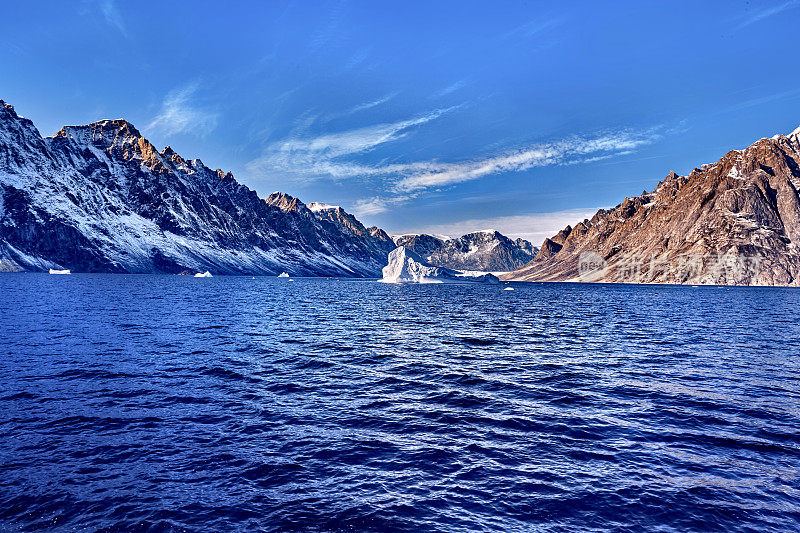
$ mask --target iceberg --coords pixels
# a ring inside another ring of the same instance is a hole
[[[69,269],[59,270],[53,269],[49,269],[49,274],[64,275],[71,274],[71,272]]]
[[[514,291],[514,288],[510,287],[507,287],[502,290],[506,291]]]
[[[212,277],[211,273],[208,271],[207,271],[203,273],[196,273],[194,276],[194,277],[199,278],[208,278]]]
[[[285,272],[283,272],[277,276],[280,278],[288,278],[289,276],[289,274]]]
[[[400,246],[389,253],[387,266],[382,269],[383,278],[379,281],[386,283],[455,283],[472,282],[499,283],[498,278],[491,274],[476,273],[472,272],[466,273],[442,267],[431,265],[425,262],[420,256],[404,247]]]

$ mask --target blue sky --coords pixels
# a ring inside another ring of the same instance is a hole
[[[334,203],[391,232],[427,231],[450,234],[492,228],[539,242],[565,225],[652,187],[672,169],[682,174],[762,137],[789,132],[800,124],[800,72],[797,55],[800,2],[786,0],[703,2],[287,2],[236,2],[221,8],[218,2],[86,2],[22,2],[6,4],[0,26],[0,96],[36,123],[43,135],[51,135],[62,125],[125,117],[159,148],[169,144],[186,158],[200,157],[208,166],[233,171],[237,179],[265,195],[280,189],[304,200]]]

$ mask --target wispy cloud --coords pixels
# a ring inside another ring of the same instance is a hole
[[[388,102],[394,98],[399,94],[399,91],[395,91],[377,99],[353,106],[353,107],[343,112],[331,114],[327,118],[328,120],[347,116],[377,107]]]
[[[534,19],[518,26],[502,35],[502,38],[507,39],[519,38],[526,39],[537,36],[561,25],[565,21],[559,17],[554,17],[550,18]]]
[[[112,26],[118,29],[124,36],[128,36],[127,30],[121,15],[118,10],[114,0],[100,0],[100,9],[107,23]]]
[[[769,103],[776,101],[792,98],[800,97],[800,89],[793,89],[791,90],[774,93],[751,99],[741,102],[727,109],[726,111],[736,111]]]
[[[248,163],[247,170],[256,173],[281,172],[303,179],[313,180],[322,177],[342,178],[397,173],[405,170],[408,165],[388,165],[380,167],[374,167],[343,160],[346,156],[353,156],[370,151],[381,145],[404,138],[415,128],[434,120],[457,107],[436,110],[407,120],[370,126],[337,133],[308,138],[292,138],[270,145],[263,156]]]
[[[584,208],[552,212],[469,219],[448,223],[416,227],[409,227],[393,229],[392,234],[413,233],[424,233],[457,237],[472,232],[491,229],[496,230],[507,236],[514,238],[523,238],[530,241],[535,245],[540,245],[545,238],[551,237],[568,225],[574,225],[578,222],[593,216],[599,208]]]
[[[433,97],[442,97],[457,91],[467,85],[469,79],[461,79],[433,94]]]
[[[506,153],[477,160],[446,164],[428,163],[424,170],[404,177],[395,184],[395,188],[400,191],[412,191],[449,185],[474,180],[489,175],[501,173],[522,171],[537,167],[593,162],[615,156],[629,154],[633,149],[653,142],[660,137],[655,128],[643,132],[628,130],[607,133],[591,137],[574,136],[552,143],[539,144]]]
[[[254,174],[288,177],[300,181],[314,181],[322,178],[343,179],[370,179],[369,186],[373,194],[356,201],[351,207],[356,216],[368,216],[380,214],[403,205],[414,199],[460,183],[476,180],[487,176],[524,171],[537,167],[587,164],[631,154],[641,147],[653,143],[666,133],[662,126],[642,130],[624,129],[584,135],[573,135],[553,142],[533,144],[483,157],[453,162],[444,162],[433,160],[367,163],[365,155],[379,147],[410,135],[415,129],[431,122],[455,108],[437,110],[405,120],[314,137],[292,137],[268,146],[263,155],[247,164],[247,170]],[[506,231],[510,222],[519,222],[519,228],[531,226],[528,219],[504,218],[502,224],[493,224]],[[536,231],[519,229],[511,233],[526,233],[530,238]],[[477,227],[475,220],[463,227]],[[552,228],[546,227],[539,236],[546,234]],[[443,228],[437,228],[438,233],[447,233]]]
[[[483,158],[456,162],[425,161],[396,163],[367,164],[353,159],[381,146],[404,138],[416,128],[432,121],[457,107],[436,110],[407,120],[370,126],[316,137],[293,137],[268,146],[263,155],[247,164],[247,170],[256,174],[280,174],[304,181],[314,181],[325,177],[337,179],[373,177],[382,177],[391,192],[403,194],[475,180],[489,175],[522,171],[537,167],[589,163],[632,153],[635,149],[653,142],[661,137],[660,127],[641,131],[631,130],[619,130],[587,136],[571,136],[555,142],[536,144]]]
[[[343,0],[334,3],[323,15],[324,25],[309,38],[308,45],[309,49],[316,52],[325,47],[329,47],[333,43],[342,39],[346,32],[346,27],[345,20],[349,7],[347,2]]]
[[[743,19],[736,28],[738,30],[760,21],[764,19],[778,14],[788,9],[800,6],[800,0],[790,0],[785,2],[758,10],[754,12],[744,13],[742,16]]]
[[[352,209],[355,215],[361,217],[379,214],[387,212],[393,208],[404,204],[413,198],[414,195],[407,196],[383,197],[375,197],[358,200],[353,204]]]
[[[199,82],[194,82],[184,86],[170,91],[164,99],[160,112],[150,123],[147,128],[148,131],[156,131],[166,136],[184,133],[191,133],[201,136],[205,136],[217,126],[219,114],[204,108],[195,102],[193,98],[199,87]]]

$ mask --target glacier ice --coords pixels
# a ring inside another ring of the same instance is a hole
[[[389,253],[387,266],[382,269],[383,277],[380,281],[386,283],[445,283],[476,282],[499,283],[498,278],[491,274],[484,274],[464,273],[447,268],[434,266],[426,263],[419,255],[401,246]]]

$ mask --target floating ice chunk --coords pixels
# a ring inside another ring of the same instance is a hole
[[[280,278],[288,278],[289,276],[289,274],[285,272],[283,272],[277,276]]]
[[[194,277],[199,278],[208,278],[212,277],[212,274],[208,271],[207,271],[203,273],[196,273],[194,276]]]
[[[388,265],[382,269],[383,277],[380,281],[386,283],[413,283],[476,282],[499,283],[498,278],[491,274],[482,274],[462,273],[455,270],[428,264],[417,254],[401,246],[392,251],[388,257]]]
[[[507,291],[514,291],[514,288],[510,287],[506,287],[502,290]]]
[[[49,273],[51,274],[62,275],[67,275],[72,273],[69,269],[59,270],[53,269],[49,269]]]

